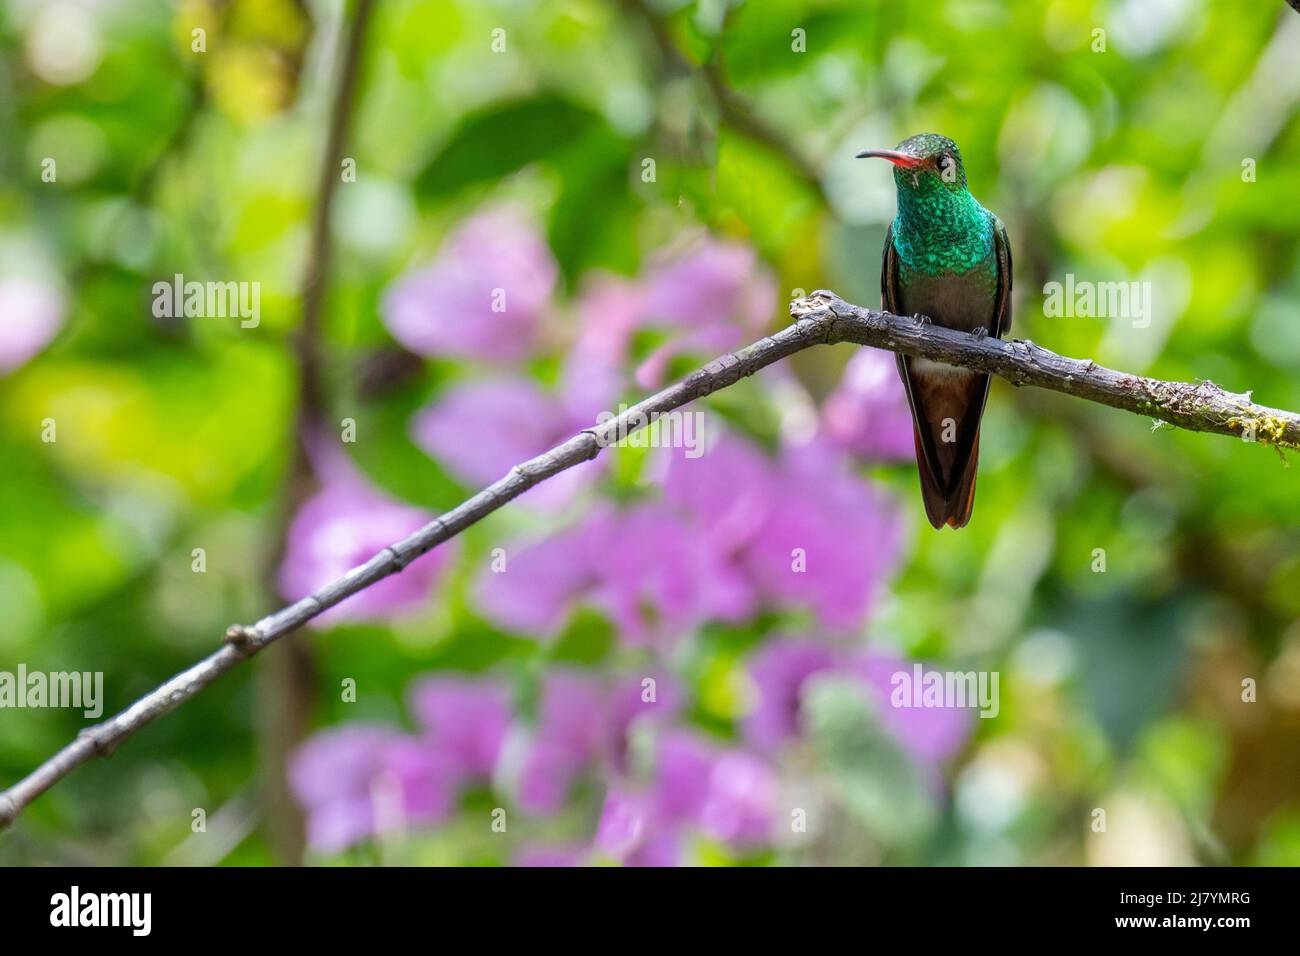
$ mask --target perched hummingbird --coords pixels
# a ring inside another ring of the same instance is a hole
[[[921,134],[905,139],[895,150],[875,149],[857,153],[858,158],[882,157],[894,165],[898,214],[891,224],[884,247],[881,280],[883,309],[894,314],[925,316],[938,325],[979,335],[1002,336],[1011,326],[1012,260],[1006,230],[997,216],[982,207],[968,190],[960,152],[955,142],[938,134]],[[897,355],[897,363],[911,409],[922,497],[929,522],[937,529],[946,524],[959,529],[969,522],[973,508],[981,420],[989,388],[989,375],[926,360]]]

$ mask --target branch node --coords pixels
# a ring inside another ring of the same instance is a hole
[[[102,725],[88,728],[78,733],[78,738],[88,740],[98,757],[107,757],[111,755],[117,745],[113,742],[105,739],[102,733]]]
[[[816,290],[804,297],[792,300],[789,311],[791,317],[797,319],[804,318],[815,312],[824,309],[835,315],[834,306],[838,298],[834,293],[827,290]]]
[[[256,629],[238,624],[230,626],[223,635],[222,642],[233,647],[246,656],[256,649],[255,644],[258,637]]]

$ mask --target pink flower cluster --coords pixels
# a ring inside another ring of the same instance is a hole
[[[778,456],[768,456],[747,440],[718,429],[719,439],[705,455],[690,459],[682,449],[665,449],[661,466],[662,497],[621,509],[605,504],[592,509],[576,524],[536,542],[505,546],[510,558],[506,574],[485,569],[479,574],[475,591],[479,608],[498,625],[521,633],[544,636],[559,632],[575,604],[586,603],[605,611],[626,643],[664,648],[708,619],[743,621],[762,609],[798,608],[810,612],[824,631],[852,632],[868,617],[875,595],[900,557],[903,525],[887,497],[851,472],[840,454],[820,443],[784,449]]]
[[[505,544],[506,565],[480,568],[470,593],[478,611],[504,630],[541,639],[560,635],[577,607],[595,608],[612,623],[622,649],[664,661],[680,641],[711,621],[743,624],[765,611],[807,620],[810,632],[840,638],[838,648],[810,639],[775,638],[760,646],[746,663],[753,698],[733,741],[711,738],[685,721],[685,691],[667,673],[630,677],[553,666],[542,675],[533,708],[523,708],[501,677],[431,676],[417,683],[408,701],[416,731],[352,724],[317,734],[298,753],[292,776],[316,849],[333,852],[374,836],[441,824],[459,810],[466,791],[488,787],[526,820],[560,813],[585,794],[602,801],[595,833],[575,842],[517,847],[516,863],[555,865],[610,859],[629,864],[683,863],[693,837],[704,837],[743,853],[770,847],[782,809],[781,754],[802,733],[801,702],[805,681],[828,672],[855,679],[865,694],[887,701],[889,676],[900,662],[851,649],[903,551],[903,525],[891,498],[857,472],[856,459],[878,461],[911,455],[910,419],[889,358],[862,349],[820,410],[816,435],[768,449],[706,417],[703,456],[662,448],[649,458],[648,493],[622,503],[592,495],[601,465],[576,468],[528,492],[523,504],[547,514],[548,533]],[[457,480],[478,487],[591,424],[633,384],[642,389],[662,383],[677,356],[728,350],[759,337],[775,316],[776,284],[750,248],[698,235],[651,262],[639,277],[589,276],[571,310],[578,327],[568,329],[555,302],[558,269],[542,237],[520,215],[497,208],[469,219],[448,238],[431,264],[400,279],[383,299],[383,318],[395,340],[422,357],[461,359],[460,375],[410,420],[413,439]],[[302,596],[431,518],[378,492],[341,453],[316,450],[323,487],[296,515],[279,580],[287,596]],[[964,713],[881,709],[884,727],[925,774],[933,775],[970,732]],[[380,617],[420,607],[450,558],[446,547],[331,612],[336,616]],[[549,385],[534,376],[540,360],[556,371]]]
[[[683,693],[674,681],[662,674],[610,679],[590,671],[554,669],[544,675],[534,716],[519,718],[510,689],[497,679],[431,676],[416,683],[408,701],[419,731],[410,734],[374,725],[348,725],[318,734],[298,752],[290,774],[295,793],[308,812],[309,838],[316,849],[333,853],[370,837],[441,823],[457,810],[460,797],[469,787],[490,785],[528,819],[553,815],[564,808],[581,780],[604,787],[602,811],[593,841],[579,845],[522,847],[517,863],[581,863],[600,855],[631,865],[675,865],[684,861],[691,836],[709,837],[742,853],[770,847],[778,824],[790,815],[782,805],[779,757],[782,747],[800,735],[801,695],[806,682],[819,673],[850,674],[880,705],[886,729],[923,772],[930,776],[965,743],[970,727],[969,713],[956,709],[904,710],[889,708],[889,676],[904,663],[884,655],[834,651],[807,639],[778,639],[755,652],[748,664],[754,700],[738,744],[724,744],[682,725]],[[631,739],[642,733],[650,740],[650,765],[637,766],[630,753]]]

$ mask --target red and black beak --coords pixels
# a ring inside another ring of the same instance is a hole
[[[918,167],[924,164],[925,160],[896,150],[880,149],[870,149],[856,153],[856,158],[883,158],[901,168],[910,169]]]

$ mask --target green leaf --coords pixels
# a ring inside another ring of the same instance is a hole
[[[574,140],[604,125],[604,120],[592,111],[551,93],[493,106],[466,116],[441,150],[417,177],[416,193],[424,201],[448,195],[474,183],[497,179],[571,146]]]
[[[1194,608],[1173,597],[1151,602],[1136,602],[1117,597],[1081,602],[1068,610],[1064,629],[1077,642],[1083,667],[1083,697],[1118,754],[1128,754],[1145,728],[1159,717],[1171,701],[1185,665],[1184,643]]]
[[[549,649],[548,656],[551,661],[587,664],[596,664],[605,659],[617,644],[617,633],[609,619],[599,612],[592,609],[584,608],[578,611]]]
[[[549,244],[571,289],[581,271],[596,265],[627,272],[635,265],[636,253],[630,221],[636,212],[629,189],[631,150],[628,142],[605,128],[594,129],[555,160],[562,174],[562,189],[552,209],[548,229]]]

